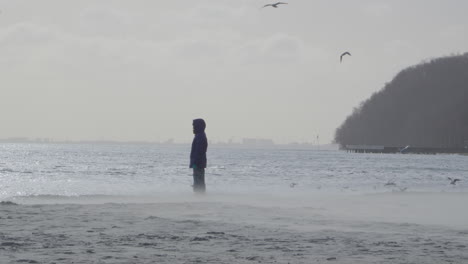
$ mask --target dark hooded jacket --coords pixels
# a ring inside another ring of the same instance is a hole
[[[190,158],[190,168],[194,168],[195,165],[198,168],[206,168],[207,162],[206,154],[208,145],[207,139],[206,135],[204,131],[206,127],[205,121],[202,119],[194,119],[193,122],[194,133],[195,135],[192,144]]]

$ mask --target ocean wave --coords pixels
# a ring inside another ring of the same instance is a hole
[[[8,199],[20,204],[39,204],[70,203],[72,204],[77,203],[81,204],[110,203],[118,202],[122,203],[131,200],[132,198],[131,196],[127,196],[107,195],[103,194],[83,195],[63,195],[43,194],[38,195],[24,195],[14,196]]]
[[[83,205],[90,204],[148,204],[161,203],[186,202],[193,201],[193,193],[188,192],[184,194],[180,193],[160,193],[152,195],[102,195],[100,194],[88,195],[32,195],[16,196],[6,199],[7,200],[18,204],[33,205],[63,204],[79,204]]]
[[[0,206],[10,206],[17,205],[19,204],[9,201],[1,201],[0,204]]]

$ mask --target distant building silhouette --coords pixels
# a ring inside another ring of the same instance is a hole
[[[242,144],[244,145],[259,146],[273,146],[274,144],[273,140],[269,139],[248,138],[243,138],[242,140]]]

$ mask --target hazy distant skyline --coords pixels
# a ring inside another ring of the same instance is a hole
[[[206,120],[208,138],[217,141],[227,141],[231,138],[269,138],[278,143],[315,141],[318,134],[322,143],[331,142],[336,129],[359,103],[378,91],[402,69],[428,59],[468,52],[468,0],[395,0],[389,1],[368,0],[344,1],[332,0],[302,1],[292,0],[280,8],[259,9],[270,1],[261,0],[137,1],[100,0],[52,1],[0,0],[0,67],[1,71],[0,138],[14,137],[51,138],[62,140],[130,140],[163,141],[172,137],[177,141],[191,140],[191,119],[202,117]],[[340,65],[339,57],[345,50],[351,52]]]

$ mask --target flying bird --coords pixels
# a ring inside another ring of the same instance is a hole
[[[448,180],[450,180],[450,184],[455,185],[457,181],[461,181],[461,180],[456,178],[454,179],[450,178],[452,177],[448,177]]]
[[[276,8],[278,8],[278,5],[284,4],[288,4],[289,3],[281,2],[276,2],[278,3],[271,4],[267,4],[262,7],[263,8],[270,6]]]
[[[344,56],[347,55],[351,56],[352,55],[348,52],[345,52],[341,54],[340,59],[340,63],[341,63]]]
[[[407,146],[399,150],[400,153],[403,153],[411,147],[408,145]]]

